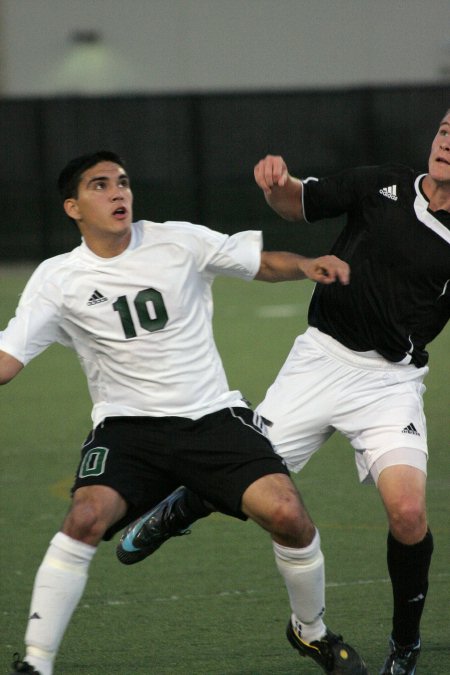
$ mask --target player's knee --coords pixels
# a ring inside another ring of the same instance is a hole
[[[101,540],[108,526],[102,515],[102,511],[94,501],[85,500],[74,503],[64,522],[63,532],[69,536],[83,542],[95,545]]]
[[[272,513],[271,524],[272,533],[289,543],[285,544],[290,546],[299,547],[307,546],[314,536],[315,531],[315,527],[308,515],[306,511],[296,499],[292,498],[278,501]]]
[[[426,533],[427,525],[425,507],[420,500],[413,498],[409,498],[399,501],[389,512],[390,530],[397,540],[405,544],[413,544],[422,540]]]

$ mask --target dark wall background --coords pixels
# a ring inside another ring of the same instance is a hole
[[[281,221],[267,206],[253,179],[253,165],[267,153],[283,155],[292,173],[301,177],[326,174],[347,166],[395,161],[407,164],[420,171],[426,171],[430,145],[440,120],[450,104],[449,89],[443,86],[240,94],[13,100],[0,100],[0,120],[2,155],[0,166],[0,261],[39,260],[66,251],[79,243],[77,229],[64,217],[55,186],[59,170],[72,157],[99,149],[113,149],[127,160],[135,196],[135,217],[159,221],[180,219],[203,224],[230,233],[243,229],[264,229],[265,248],[294,250],[312,255],[325,252],[342,224],[338,222],[299,226]]]

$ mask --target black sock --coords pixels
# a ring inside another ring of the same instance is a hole
[[[399,645],[404,646],[414,643],[419,638],[420,622],[428,589],[428,574],[433,548],[433,538],[429,529],[423,540],[413,545],[406,545],[401,543],[389,532],[387,540],[387,563],[392,584],[394,608],[392,637]]]

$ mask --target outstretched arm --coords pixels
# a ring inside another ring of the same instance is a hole
[[[11,380],[22,370],[23,364],[15,358],[9,354],[5,352],[0,350],[0,385],[8,383]]]
[[[304,217],[302,203],[302,184],[300,180],[290,175],[284,159],[280,156],[267,155],[265,158],[260,160],[254,168],[254,175],[257,185],[263,190],[265,198],[270,207],[283,218],[290,221],[303,220]]]
[[[261,255],[261,265],[254,279],[271,282],[297,280],[308,278],[319,283],[328,284],[338,281],[342,284],[347,285],[350,279],[350,269],[347,263],[333,255],[327,255],[316,258],[307,258],[290,252],[271,252],[263,251]]]

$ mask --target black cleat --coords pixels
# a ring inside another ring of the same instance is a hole
[[[304,657],[310,657],[322,668],[325,673],[331,673],[337,675],[368,675],[368,671],[364,662],[354,649],[343,641],[341,636],[333,634],[328,628],[324,637],[319,640],[308,643],[303,641],[290,620],[288,624],[286,634],[289,641],[294,648]]]
[[[390,645],[390,653],[386,660],[380,673],[380,675],[415,675],[417,662],[421,649],[420,637],[415,643],[402,647],[395,642],[391,636],[389,643]]]
[[[117,557],[121,563],[129,565],[139,562],[156,551],[165,541],[174,536],[178,536],[190,533],[189,527],[196,518],[190,513],[185,504],[184,500],[187,490],[182,485],[152,509],[128,526],[123,533],[116,550]]]
[[[39,671],[38,671],[31,665],[24,661],[19,658],[19,654],[15,653],[13,658],[14,658],[12,665],[13,670],[12,670],[10,675],[14,675],[16,673],[28,673],[36,675],[40,675]]]

